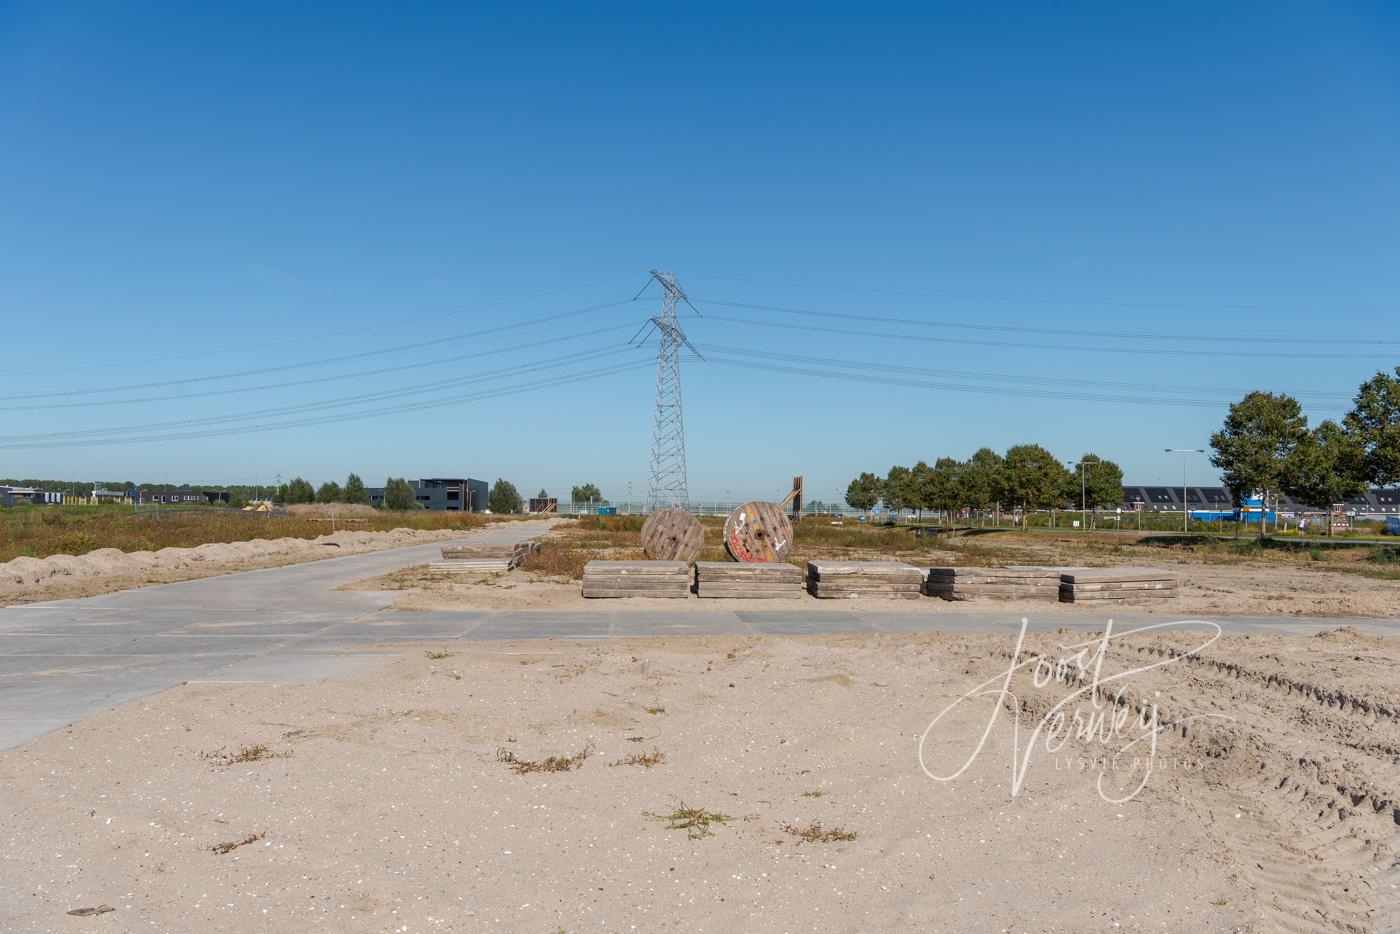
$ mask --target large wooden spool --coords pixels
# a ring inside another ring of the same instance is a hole
[[[793,532],[790,521],[778,505],[770,502],[747,502],[731,512],[726,521],[724,529],[724,541],[726,549],[735,560],[748,563],[768,563],[785,561],[790,552]]]
[[[641,532],[642,548],[650,560],[694,562],[703,548],[704,532],[699,520],[689,512],[665,507],[652,513],[644,522]]]

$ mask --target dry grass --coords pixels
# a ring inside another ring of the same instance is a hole
[[[849,842],[857,839],[856,832],[846,830],[840,827],[826,828],[819,822],[814,822],[805,827],[800,827],[787,823],[782,824],[782,829],[789,834],[797,837],[804,842],[830,843],[835,842]]]
[[[272,517],[215,509],[160,515],[152,513],[133,514],[129,507],[24,506],[0,508],[0,563],[21,556],[40,558],[55,554],[81,555],[102,548],[116,548],[123,551],[153,551],[168,547],[183,547],[285,537],[309,539],[331,532],[330,523],[306,516],[281,515]],[[351,527],[356,531],[387,531],[398,528],[423,529],[472,529],[485,525],[488,518],[473,514],[426,511],[392,512],[375,510]]]
[[[429,651],[425,653],[425,657],[430,660],[439,660],[449,658],[454,656],[458,653],[445,650],[440,651]]]
[[[550,756],[542,760],[528,760],[519,758],[511,751],[501,747],[496,750],[496,760],[509,765],[516,773],[521,775],[542,772],[565,772],[580,768],[593,752],[591,743],[572,756]]]
[[[211,753],[201,752],[200,757],[205,759],[212,760],[218,765],[226,767],[241,764],[263,761],[291,756],[291,752],[273,753],[267,745],[257,744],[241,747],[236,753],[225,753],[221,750]]]
[[[251,844],[260,840],[266,836],[266,832],[251,834],[238,840],[222,842],[209,847],[213,852],[219,855],[224,855],[240,847]]]
[[[633,754],[609,763],[609,766],[637,766],[649,769],[663,762],[666,754],[654,748],[651,752],[642,754]]]
[[[666,829],[686,831],[689,839],[698,839],[712,835],[711,825],[722,825],[730,822],[751,820],[753,816],[736,816],[700,808],[693,808],[678,800],[677,806],[671,813],[663,814],[643,811],[643,816],[657,820],[666,822]]]

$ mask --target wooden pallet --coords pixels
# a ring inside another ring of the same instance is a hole
[[[592,560],[585,565],[582,583],[582,595],[587,598],[616,598],[632,596],[655,598],[685,598],[691,593],[691,571],[684,561],[614,561]]]
[[[916,599],[921,596],[924,586],[923,571],[913,566],[898,562],[855,562],[811,561],[807,567],[808,593],[819,598],[882,597],[900,599]]]

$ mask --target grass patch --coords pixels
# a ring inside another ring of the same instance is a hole
[[[633,754],[609,763],[609,766],[638,766],[650,769],[665,760],[665,754],[654,748],[650,753]]]
[[[444,650],[440,651],[429,651],[425,653],[425,657],[430,660],[439,660],[449,658],[454,656],[458,653],[449,651]]]
[[[802,797],[811,798],[820,798],[826,795],[826,791],[819,789],[812,789],[814,790],[803,791],[801,794]]]
[[[646,713],[653,715],[660,715],[666,713],[666,707],[658,705],[643,708]]]
[[[677,800],[677,806],[671,813],[663,814],[643,811],[643,816],[665,822],[668,830],[685,830],[689,839],[697,839],[713,835],[711,825],[721,825],[737,821],[749,821],[753,816],[736,816],[700,808],[689,807],[685,802]]]
[[[257,514],[219,508],[183,513],[133,513],[130,507],[108,506],[17,506],[0,509],[0,563],[21,556],[42,558],[55,554],[79,555],[102,548],[115,548],[126,552],[158,550],[167,547],[193,547],[203,544],[275,539],[285,537],[311,539],[330,532],[330,523],[309,516]],[[366,520],[351,527],[356,531],[387,531],[398,528],[423,529],[472,529],[484,526],[488,518],[469,513],[453,513],[424,510],[399,512],[381,511],[354,518]]]
[[[289,757],[291,752],[276,753],[264,744],[242,746],[236,753],[226,753],[221,750],[211,753],[201,752],[200,757],[205,759],[212,760],[218,765],[227,767],[235,765],[262,761],[278,758]]]
[[[840,827],[826,828],[819,822],[814,822],[805,827],[799,827],[789,823],[784,823],[781,828],[789,834],[799,838],[803,842],[831,843],[836,842],[849,842],[857,839],[857,832],[848,831]]]
[[[507,764],[518,774],[528,774],[540,772],[565,772],[580,768],[593,752],[591,743],[572,756],[550,756],[542,760],[529,760],[519,758],[511,751],[499,746],[496,752],[496,760]]]
[[[214,845],[210,848],[215,854],[222,855],[226,854],[240,847],[248,845],[263,839],[266,835],[266,831],[261,833],[252,834],[237,840],[222,842]]]

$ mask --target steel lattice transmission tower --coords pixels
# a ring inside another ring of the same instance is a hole
[[[682,346],[699,356],[677,323],[677,301],[690,302],[673,273],[651,269],[650,274],[663,288],[661,315],[649,319],[658,331],[658,359],[649,488],[647,504],[648,511],[666,507],[688,508],[688,489],[684,438],[680,354]]]

